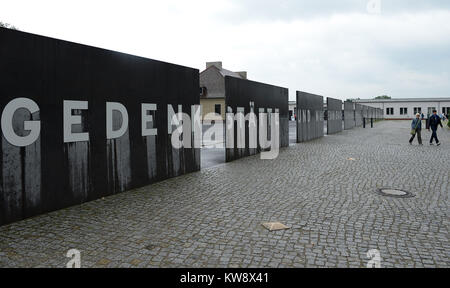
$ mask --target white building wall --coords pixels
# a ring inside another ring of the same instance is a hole
[[[398,101],[401,99],[394,99],[394,101],[388,101],[358,100],[357,103],[359,104],[382,109],[384,114],[385,119],[399,119],[397,120],[406,119],[410,119],[415,117],[414,108],[421,108],[421,112],[422,112],[426,118],[428,113],[429,108],[434,108],[438,111],[438,115],[442,113],[442,108],[446,107],[450,108],[450,98],[445,98],[444,100],[434,101],[420,101],[408,99],[407,101]],[[295,115],[296,101],[289,101],[289,111],[292,111],[292,115]],[[394,108],[394,115],[387,115],[387,108]],[[407,114],[403,115],[400,114],[400,108],[407,108]]]
[[[401,101],[385,102],[370,102],[358,101],[358,104],[360,104],[372,107],[379,108],[383,109],[385,119],[409,119],[415,117],[414,110],[415,107],[421,108],[421,112],[427,117],[428,111],[429,109],[434,108],[438,111],[438,115],[442,113],[442,107],[450,107],[450,99],[449,101],[415,102],[409,101],[399,102]],[[394,108],[394,115],[387,115],[387,108]],[[407,108],[407,115],[401,115],[400,112],[401,108]]]

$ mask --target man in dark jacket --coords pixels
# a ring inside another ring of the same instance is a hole
[[[421,115],[418,113],[417,112],[415,120],[414,118],[411,125],[412,132],[413,130],[415,134],[413,134],[409,142],[412,145],[414,139],[417,134],[418,138],[419,145],[423,145],[422,142],[421,132],[422,130],[422,124]]]
[[[432,129],[432,136],[430,140],[430,145],[433,145],[433,139],[435,139],[437,146],[440,146],[440,143],[437,137],[437,131],[439,124],[443,129],[442,121],[441,123],[441,118],[437,115],[437,111],[435,110],[433,110],[433,115],[429,118],[428,122],[429,120],[428,130]]]

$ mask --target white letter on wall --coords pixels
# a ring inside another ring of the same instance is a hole
[[[191,106],[192,124],[191,122],[192,129],[194,133],[194,148],[199,149],[202,147],[202,123],[201,118],[202,116],[201,105],[193,105]]]
[[[15,146],[22,147],[28,146],[35,142],[38,138],[40,134],[40,121],[24,121],[24,130],[30,131],[30,134],[27,136],[18,136],[15,132],[13,128],[13,118],[14,114],[18,109],[23,108],[27,109],[32,114],[39,111],[39,107],[33,100],[26,98],[16,98],[7,104],[4,109],[1,119],[1,127],[3,131],[5,139],[11,144]]]
[[[237,112],[235,117],[237,122],[237,148],[240,149],[245,149],[246,147],[246,137],[245,132],[246,134],[245,119],[245,108],[241,107],[237,107]]]
[[[122,137],[126,132],[128,129],[128,124],[129,120],[127,111],[125,107],[121,103],[113,102],[107,102],[106,105],[106,118],[107,116],[106,122],[107,128],[106,133],[107,131],[107,139],[114,139]],[[115,111],[119,112],[122,116],[122,124],[120,128],[120,129],[114,131],[113,128],[113,111]]]
[[[175,129],[179,129],[181,125],[182,117],[183,119],[182,112],[182,105],[178,105],[178,113],[175,114],[175,112],[171,104],[168,104],[168,133],[169,135],[172,134],[172,126],[176,126],[177,128]]]
[[[153,122],[153,116],[146,113],[149,111],[156,111],[157,109],[157,105],[155,104],[142,104],[142,135],[143,137],[148,136],[156,136],[157,134],[157,129],[155,128],[148,129],[147,127],[147,123],[149,122]]]
[[[279,120],[279,109],[275,109],[275,113],[270,115],[271,123],[271,128],[270,126],[271,134],[271,150],[268,152],[261,152],[261,159],[264,160],[272,160],[277,158],[279,154],[280,143],[279,139],[280,135]]]
[[[63,105],[64,121],[64,143],[77,142],[89,141],[89,133],[72,133],[72,125],[78,125],[82,124],[82,119],[80,115],[72,115],[72,111],[77,109],[82,110],[88,110],[88,101],[75,101],[65,100]]]

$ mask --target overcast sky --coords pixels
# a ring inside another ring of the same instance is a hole
[[[253,0],[166,0],[162,1],[112,0],[38,0],[0,0],[0,21],[12,24],[24,31],[118,51],[204,70],[206,61],[223,61],[224,68],[237,71],[248,71],[249,79],[289,88],[292,101],[296,90],[300,90],[340,99],[355,98],[372,98],[378,95],[386,94],[396,98],[415,97],[450,97],[450,0],[381,0],[381,11],[377,5],[367,5],[370,0],[279,0],[275,1]]]

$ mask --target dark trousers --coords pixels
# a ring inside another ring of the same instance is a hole
[[[437,127],[435,128],[431,127],[432,132],[432,136],[430,140],[430,143],[433,143],[433,139],[435,139],[436,143],[439,143],[439,141],[437,137]]]
[[[409,142],[412,143],[414,140],[417,134],[419,144],[422,144],[421,130],[416,130],[416,133],[413,135],[412,136]]]

